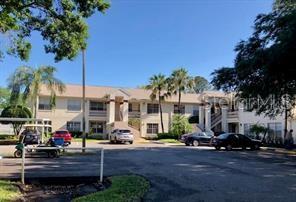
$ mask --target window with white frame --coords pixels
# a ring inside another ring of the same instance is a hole
[[[157,114],[159,113],[159,105],[157,104],[153,104],[149,103],[148,105],[147,103],[147,113],[150,114],[154,114],[152,113]]]
[[[156,123],[147,123],[147,134],[158,134],[158,124]]]
[[[67,130],[70,131],[81,131],[81,122],[76,122],[70,121],[72,122],[67,122]]]
[[[38,107],[39,110],[51,110],[50,98],[48,98],[42,97],[44,98],[39,98],[39,102]]]
[[[268,129],[269,129],[268,131],[270,132],[267,132],[271,135],[273,135],[277,137],[281,137],[282,133],[282,123],[278,122],[274,122],[276,123],[268,123]]]
[[[105,122],[94,121],[90,121],[89,124],[89,129],[90,133],[102,133],[104,132],[104,128],[106,124],[105,123]]]
[[[199,107],[195,105],[193,106],[192,115],[195,116],[199,116]]]
[[[180,114],[185,114],[185,105],[180,105]],[[174,106],[174,113],[177,114],[179,113],[179,107],[176,103]]]
[[[105,102],[91,101],[90,102],[90,108],[89,106],[90,111],[106,111],[106,104]]]
[[[140,112],[140,104],[138,103],[129,103],[128,110],[130,112]]]
[[[81,111],[81,101],[79,100],[68,100],[67,105],[67,110],[70,111]]]

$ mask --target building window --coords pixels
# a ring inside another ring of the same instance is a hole
[[[282,123],[278,123],[280,122],[276,123],[268,123],[269,135],[277,137],[281,137],[282,135]]]
[[[180,114],[185,114],[185,105],[180,105]],[[174,107],[174,113],[177,114],[179,113],[179,110],[178,105],[175,104]]]
[[[50,98],[39,98],[39,102],[38,109],[41,110],[51,110]]]
[[[158,134],[158,124],[152,123],[148,123],[147,126],[147,134]]]
[[[103,122],[94,121],[90,121],[89,125],[90,123],[89,129],[89,133],[103,133],[104,131],[104,127],[105,123]]]
[[[90,111],[106,111],[106,104],[103,102],[90,101]]]
[[[67,130],[70,131],[81,131],[81,123],[79,122],[67,122]]]
[[[79,100],[68,100],[67,106],[67,110],[70,111],[81,111],[81,101]]]
[[[151,114],[155,113],[155,114],[159,113],[159,105],[157,104],[147,104],[147,113],[149,114]]]
[[[129,103],[129,104],[128,108],[129,112],[140,112],[140,104],[138,103]]]

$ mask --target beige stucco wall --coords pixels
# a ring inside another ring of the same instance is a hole
[[[56,105],[54,109],[50,110],[38,110],[37,113],[37,117],[40,118],[49,118],[52,122],[52,130],[54,131],[60,129],[66,129],[67,125],[66,125],[68,121],[76,121],[81,122],[81,130],[82,128],[82,110],[78,111],[69,111],[67,110],[67,106],[68,100],[77,100],[77,98],[64,98],[60,97],[56,99]],[[89,112],[89,100],[87,100],[86,103],[86,132],[88,132],[89,126],[89,121],[102,121],[107,122],[107,116],[105,117],[93,117],[88,116]]]
[[[143,137],[154,136],[157,134],[146,134],[147,128],[147,123],[157,123],[158,125],[158,131],[161,132],[161,128],[160,113],[156,114],[147,114],[147,104],[150,103],[154,103],[152,102],[142,102],[141,105],[141,136]],[[174,114],[174,104],[178,104],[176,103],[162,103],[163,116],[164,132],[168,132],[172,121],[172,118]],[[196,104],[182,104],[185,105],[185,113],[184,115],[188,117],[192,115],[193,114],[193,110],[198,110],[200,105]]]

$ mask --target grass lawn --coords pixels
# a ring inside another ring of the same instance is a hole
[[[149,189],[150,186],[148,181],[142,177],[133,175],[128,175],[124,176],[117,176],[111,177],[112,185],[107,189],[103,191],[91,194],[77,198],[72,201],[77,202],[86,202],[93,201],[108,202],[112,201],[117,202],[138,201],[142,198]]]
[[[0,180],[0,202],[5,202],[12,201],[18,199],[21,195],[18,188],[15,186],[14,186],[12,182],[8,181],[4,181]]]
[[[158,142],[166,143],[170,143],[179,144],[183,144],[181,142],[175,139],[161,139],[157,141],[160,141]]]

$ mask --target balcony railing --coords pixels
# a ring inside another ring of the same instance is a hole
[[[136,111],[133,111],[128,113],[129,118],[140,118],[140,114],[141,116],[140,112]]]
[[[89,116],[96,117],[106,117],[107,115],[107,111],[98,111],[90,110],[89,112]]]
[[[227,116],[227,118],[234,119],[240,118],[239,117],[238,111],[228,111]]]

